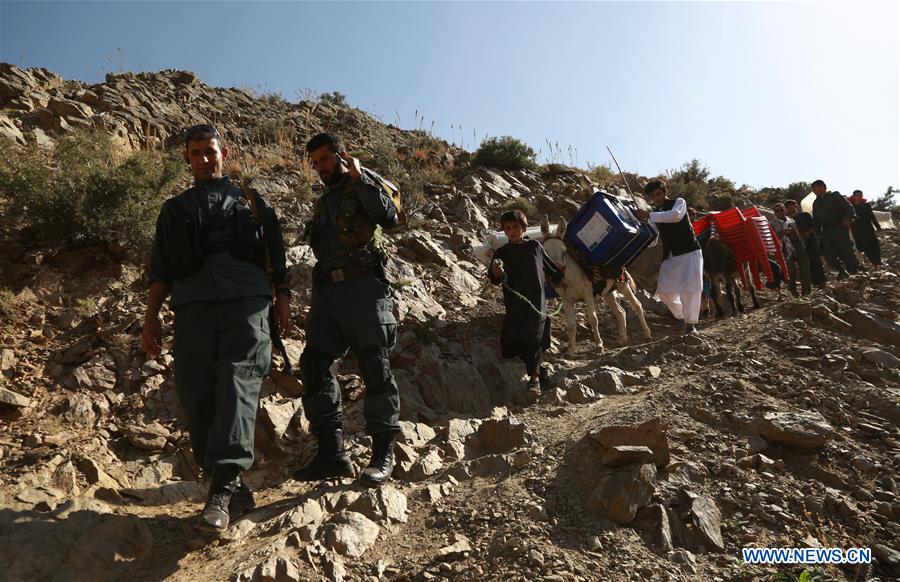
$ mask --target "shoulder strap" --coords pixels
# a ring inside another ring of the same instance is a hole
[[[270,283],[272,282],[273,269],[267,241],[265,235],[265,229],[259,213],[255,192],[250,188],[248,183],[243,182],[240,187],[243,195],[247,202],[253,214],[263,233],[263,241],[262,239],[266,268],[266,273]]]
[[[405,225],[407,221],[406,213],[403,207],[399,189],[396,185],[373,170],[363,167],[363,173],[375,182],[386,192],[388,196],[393,202],[397,213],[398,225]]]

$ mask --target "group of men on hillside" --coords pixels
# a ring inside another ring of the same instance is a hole
[[[790,200],[773,205],[774,219],[769,222],[782,245],[785,261],[789,269],[789,288],[793,295],[808,294],[813,285],[822,286],[828,279],[821,256],[837,271],[839,280],[856,273],[861,269],[856,253],[857,247],[877,269],[881,264],[880,244],[876,232],[881,229],[872,209],[859,189],[848,199],[837,192],[829,192],[824,181],[816,179],[811,186],[815,196],[812,213],[801,211],[798,201]],[[701,247],[693,230],[686,201],[682,198],[669,198],[664,180],[652,180],[645,185],[644,192],[656,211],[637,210],[636,217],[656,224],[664,251],[657,284],[657,295],[666,305],[684,333],[696,335],[704,289],[703,258]]]
[[[252,494],[240,475],[253,465],[255,424],[262,379],[270,371],[273,339],[291,327],[291,292],[284,242],[276,213],[254,189],[232,183],[223,172],[229,149],[217,128],[199,124],[186,130],[183,155],[195,179],[194,186],[165,202],[158,218],[149,267],[149,293],[141,346],[153,357],[162,351],[161,307],[168,296],[174,315],[174,369],[177,392],[185,413],[194,459],[211,479],[207,500],[200,517],[201,527],[222,532],[235,518],[255,506]],[[306,322],[306,344],[300,359],[304,411],[318,444],[314,459],[293,474],[298,481],[319,481],[351,476],[354,470],[344,446],[340,387],[333,373],[333,363],[351,350],[356,354],[366,389],[364,412],[366,431],[372,438],[372,457],[358,479],[368,486],[381,486],[392,474],[395,435],[399,432],[399,389],[390,369],[389,354],[397,339],[391,288],[385,273],[385,259],[375,229],[396,227],[400,210],[382,180],[346,153],[340,138],[330,132],[314,136],[305,147],[311,163],[327,189],[316,201],[304,235],[315,256],[310,310]],[[795,200],[776,205],[773,225],[786,250],[792,281],[799,279],[803,294],[826,280],[818,245],[842,276],[859,269],[848,231],[852,229],[858,246],[876,266],[880,261],[874,216],[858,190],[849,202],[818,179],[812,186],[817,196],[813,216],[800,211]],[[687,334],[696,334],[703,288],[703,256],[683,198],[669,198],[664,180],[652,180],[643,189],[656,210],[635,213],[658,226],[663,250],[657,293]],[[539,353],[549,345],[549,325],[526,309],[507,331],[503,356],[522,356],[534,385],[543,381]],[[544,289],[541,274],[546,268],[555,281],[561,277],[537,245],[519,244],[524,255],[495,257],[490,274],[496,284],[506,275],[499,258],[509,261],[506,270],[515,271],[519,262],[535,272],[535,289]],[[523,214],[506,213],[503,227],[521,237],[528,223]],[[523,348],[522,321],[536,339]]]
[[[813,286],[822,286],[828,279],[822,257],[838,274],[838,280],[859,272],[861,265],[856,252],[857,248],[875,268],[881,267],[881,249],[877,234],[881,227],[870,204],[864,199],[862,191],[856,189],[848,199],[836,191],[828,191],[824,181],[816,180],[811,187],[816,197],[811,213],[802,211],[798,202],[794,200],[776,203],[773,207],[774,218],[770,224],[781,242],[785,261],[789,270],[789,289],[793,295],[807,295]]]
[[[271,368],[272,338],[291,327],[291,293],[282,234],[275,212],[255,190],[233,184],[223,172],[229,148],[216,127],[201,124],[186,130],[183,155],[194,177],[194,186],[165,202],[159,214],[149,267],[150,294],[142,334],[142,348],[155,357],[162,349],[161,307],[168,296],[174,313],[174,370],[177,392],[186,417],[194,459],[211,479],[207,500],[200,517],[201,528],[224,531],[231,521],[254,506],[253,495],[240,476],[254,461],[254,433],[261,382]],[[311,163],[326,187],[307,226],[308,240],[317,260],[313,273],[312,298],[300,368],[304,388],[303,409],[319,444],[314,459],[293,474],[299,481],[318,481],[352,475],[352,465],[343,444],[341,390],[331,370],[334,361],[352,349],[358,357],[360,372],[366,384],[364,418],[373,443],[371,460],[358,479],[367,486],[380,486],[392,472],[394,438],[399,429],[399,391],[387,358],[397,338],[391,291],[384,273],[384,257],[375,239],[376,227],[396,227],[399,212],[389,192],[345,150],[338,136],[326,132],[312,138],[306,147]]]

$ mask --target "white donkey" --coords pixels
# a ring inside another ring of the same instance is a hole
[[[550,232],[549,218],[545,216],[541,224],[544,248],[548,256],[564,274],[563,281],[552,285],[562,299],[564,311],[567,319],[568,339],[567,355],[572,355],[575,351],[577,329],[575,306],[576,301],[584,301],[587,309],[587,318],[593,334],[597,348],[603,351],[603,343],[599,333],[594,294],[594,286],[590,278],[570,254],[563,239],[568,223],[561,217],[554,233]],[[627,345],[626,314],[620,304],[616,291],[623,296],[632,306],[637,315],[646,338],[649,339],[653,336],[646,322],[642,305],[635,295],[636,286],[631,276],[623,269],[624,278],[608,278],[600,295],[604,303],[609,306],[618,322],[618,341],[620,345]]]

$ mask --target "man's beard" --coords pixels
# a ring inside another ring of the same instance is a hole
[[[340,182],[344,178],[345,173],[341,172],[338,167],[327,179],[323,180],[327,186],[333,186]]]

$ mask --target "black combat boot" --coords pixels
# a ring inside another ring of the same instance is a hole
[[[210,531],[221,532],[228,528],[230,522],[229,507],[235,492],[239,490],[243,484],[240,478],[240,469],[235,466],[225,466],[214,470],[209,490],[208,499],[200,517],[200,527]]]
[[[239,485],[235,492],[233,493],[228,506],[229,518],[230,522],[233,522],[248,512],[255,508],[255,501],[252,492],[239,476],[238,481]]]
[[[392,472],[394,460],[394,432],[385,432],[372,435],[373,442],[372,457],[366,469],[364,469],[360,477],[360,481],[364,484],[371,487],[375,487],[379,486],[389,479]]]
[[[333,431],[324,431],[318,434],[318,447],[315,457],[305,466],[294,472],[294,478],[299,481],[320,481],[352,476],[352,465],[349,457],[344,448],[342,430],[338,429]]]

